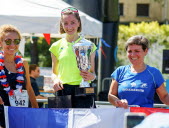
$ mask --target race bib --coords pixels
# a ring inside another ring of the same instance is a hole
[[[14,90],[14,95],[10,96],[11,95],[7,95],[9,96],[9,101],[11,106],[18,107],[28,107],[29,99],[28,95],[27,90],[22,90],[22,93],[18,93],[17,91],[19,90]]]

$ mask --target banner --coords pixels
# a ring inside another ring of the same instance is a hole
[[[60,128],[67,128],[68,124],[68,118],[69,110],[67,109],[43,109],[37,108],[39,109],[34,108],[30,108],[12,107],[6,107],[5,105],[5,112],[6,128],[55,128],[53,127]]]
[[[140,124],[133,128],[169,128],[169,114],[167,113],[166,113],[156,112],[158,113],[154,113],[144,119]]]
[[[151,108],[137,107],[131,107],[130,110],[130,112],[137,112],[135,113],[140,112],[145,113],[147,116],[153,113],[160,112],[165,113],[169,113],[169,109],[161,108]]]
[[[29,108],[9,107],[5,106],[5,108],[6,128],[123,128],[124,117],[124,113],[129,111],[129,109],[117,108],[109,108],[89,109],[60,109],[36,108]]]
[[[59,109],[39,108],[31,108],[13,107],[9,107],[5,106],[5,112],[6,128],[124,128],[124,120],[125,116],[124,116],[126,112],[134,112],[138,113],[139,112],[143,112],[149,115],[153,113],[163,112],[164,113],[169,113],[169,109],[153,108],[129,107],[131,108],[126,109],[120,108],[107,108],[87,109]],[[148,115],[145,119],[149,117]]]

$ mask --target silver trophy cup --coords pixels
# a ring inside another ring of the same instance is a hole
[[[90,59],[91,57],[91,52],[93,47],[93,43],[85,39],[81,39],[79,42],[73,45],[73,50],[76,56],[76,59],[79,70],[84,70],[88,71],[90,69],[91,65]],[[84,91],[81,91],[87,94],[88,93],[94,93],[94,88],[90,87],[90,85],[88,81],[84,81],[84,80],[83,78],[80,84],[80,88],[83,88]]]

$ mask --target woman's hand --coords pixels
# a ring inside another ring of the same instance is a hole
[[[115,103],[116,108],[117,107],[121,107],[127,109],[128,107],[128,101],[126,99],[123,99],[114,101]]]
[[[3,105],[4,103],[0,95],[0,105]]]
[[[83,77],[84,81],[90,81],[94,80],[96,76],[94,75],[96,74],[83,70],[81,70],[80,75]]]
[[[56,91],[64,89],[63,86],[62,81],[59,79],[55,79],[54,82],[54,86],[53,87],[54,91]]]

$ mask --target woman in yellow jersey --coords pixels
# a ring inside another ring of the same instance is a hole
[[[91,55],[91,66],[90,71],[80,71],[78,68],[75,55],[72,46],[83,38],[79,36],[79,34],[82,29],[81,22],[78,10],[73,7],[69,7],[64,9],[61,12],[60,29],[60,33],[62,34],[66,34],[65,38],[63,38],[56,42],[52,44],[52,45],[49,50],[51,52],[52,62],[52,69],[53,73],[52,78],[54,82],[54,86],[53,87],[56,92],[57,90],[57,95],[72,95],[72,107],[75,108],[89,108],[94,107],[94,103],[93,96],[75,96],[75,89],[80,86],[79,85],[82,80],[82,78],[86,81],[91,81],[95,79],[95,66],[94,68],[95,62],[94,62],[96,46],[93,47]]]

